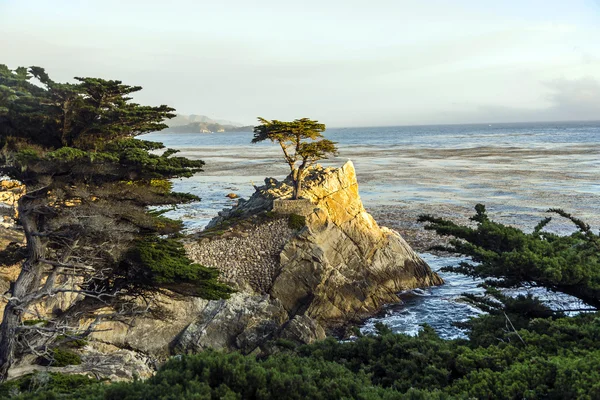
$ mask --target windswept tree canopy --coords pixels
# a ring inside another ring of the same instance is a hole
[[[550,217],[543,219],[530,234],[516,228],[495,222],[488,217],[485,207],[479,203],[476,207],[476,214],[470,219],[477,223],[476,227],[462,226],[451,221],[426,215],[420,217],[419,221],[429,223],[424,228],[435,231],[441,235],[453,237],[450,247],[440,248],[470,257],[474,262],[463,262],[459,267],[447,269],[475,277],[488,279],[487,284],[492,287],[510,288],[529,287],[540,287],[574,296],[586,304],[595,308],[600,308],[600,236],[592,231],[589,225],[559,209],[552,209],[548,211],[569,219],[578,230],[569,236],[563,236],[544,231],[544,227],[551,221]]]
[[[5,377],[15,352],[48,353],[51,348],[60,344],[59,338],[77,331],[71,327],[70,312],[75,307],[79,318],[99,307],[111,306],[119,310],[137,311],[131,300],[161,286],[212,299],[225,297],[232,291],[217,280],[218,271],[190,262],[181,244],[172,238],[182,229],[181,223],[164,217],[161,212],[148,211],[148,206],[162,206],[197,200],[196,196],[172,191],[171,178],[188,177],[202,170],[203,162],[175,156],[177,150],[167,149],[160,143],[136,139],[139,134],[165,129],[164,120],[173,117],[173,109],[167,106],[145,106],[132,102],[131,95],[142,88],[123,84],[119,81],[93,78],[75,78],[76,83],[58,83],[53,81],[43,69],[38,67],[10,69],[0,64],[0,176],[7,176],[24,184],[27,191],[18,203],[18,221],[25,234],[27,246],[20,251],[24,261],[20,276],[15,283],[0,326],[0,378]],[[85,299],[50,316],[41,336],[40,326],[23,324],[25,319],[40,318],[31,310],[47,298],[75,292]],[[13,255],[0,254],[0,265],[4,259],[14,259]]]
[[[163,120],[174,117],[173,108],[163,105],[156,107],[140,105],[131,101],[130,95],[141,90],[141,87],[125,85],[120,81],[94,78],[75,78],[76,83],[57,83],[50,78],[43,68],[37,67],[26,68],[21,67],[11,72],[6,65],[0,65],[0,116],[1,120],[0,131],[2,137],[18,138],[29,143],[48,149],[57,149],[63,147],[74,147],[84,150],[95,150],[112,140],[136,136],[144,133],[166,129]]]
[[[325,130],[325,125],[315,120],[311,120],[307,118],[297,119],[290,122],[274,120],[269,120],[259,117],[258,120],[262,123],[254,128],[254,137],[251,143],[257,143],[266,140],[278,143],[282,149],[286,163],[289,165],[294,186],[294,191],[293,198],[297,199],[301,193],[302,181],[304,177],[304,171],[316,162],[337,154],[337,148],[334,142],[323,138],[323,133]]]

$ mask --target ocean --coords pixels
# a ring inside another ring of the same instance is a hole
[[[325,136],[338,143],[340,156],[324,161],[323,165],[340,166],[348,159],[352,160],[356,168],[361,198],[366,208],[380,224],[399,230],[435,270],[462,261],[455,257],[440,257],[426,252],[431,236],[424,235],[416,219],[419,214],[433,214],[465,221],[476,203],[484,203],[493,219],[525,229],[532,229],[549,208],[561,208],[591,224],[596,230],[600,224],[600,122],[489,124],[348,128],[327,129]],[[261,185],[265,177],[284,178],[287,172],[279,147],[268,142],[251,144],[252,132],[203,134],[185,133],[155,133],[144,135],[143,139],[163,142],[168,147],[178,149],[183,156],[206,161],[204,171],[189,179],[174,180],[175,190],[189,192],[200,196],[203,201],[182,206],[170,212],[170,216],[182,219],[189,231],[202,229],[219,210],[231,206],[234,201],[225,197],[230,191],[246,198],[254,192],[253,184]],[[460,293],[481,291],[476,280],[455,274],[441,273],[447,284],[440,287],[413,291],[403,295],[404,304],[389,306],[378,316],[366,322],[363,329],[368,332],[377,321],[387,323],[394,331],[415,334],[423,323],[431,324],[443,337],[459,337],[464,334],[451,323],[464,320],[479,312],[460,300]],[[549,230],[566,234],[574,230],[569,222],[556,218],[549,226]],[[568,303],[568,299],[545,294],[558,305]]]

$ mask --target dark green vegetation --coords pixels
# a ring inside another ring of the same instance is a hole
[[[29,310],[49,297],[70,293],[80,294],[84,299],[72,307],[77,315],[95,318],[94,311],[105,306],[116,306],[115,318],[146,311],[136,306],[135,298],[168,283],[193,284],[195,294],[209,298],[225,297],[232,291],[216,281],[216,271],[194,264],[186,258],[181,246],[170,240],[181,230],[181,223],[164,217],[160,212],[148,212],[148,206],[165,206],[199,199],[189,194],[174,193],[169,179],[190,176],[202,170],[203,162],[174,156],[177,152],[158,143],[135,139],[140,134],[165,129],[164,120],[173,117],[173,109],[167,106],[145,106],[131,102],[131,95],[141,87],[124,85],[120,81],[91,78],[75,78],[75,83],[54,82],[43,69],[38,67],[10,69],[0,64],[0,173],[24,184],[28,190],[18,203],[18,222],[26,236],[26,247],[18,251],[12,246],[0,255],[0,264],[15,263],[15,253],[24,261],[21,273],[13,286],[0,328],[0,380],[4,379],[15,356],[28,353],[45,354],[52,359],[63,341],[90,334],[98,320],[82,330],[71,317],[71,309],[62,310],[43,324],[26,324],[23,320],[31,317]]]
[[[181,242],[174,239],[155,238],[141,240],[137,243],[127,256],[128,263],[139,266],[134,270],[145,270],[148,274],[149,284],[154,282],[179,291],[184,291],[207,298],[217,299],[222,297],[230,291],[226,285],[216,282],[218,275],[218,271],[195,263],[191,263]],[[142,279],[138,276],[131,278],[137,280]]]
[[[467,300],[489,312],[462,324],[470,340],[442,340],[428,325],[415,337],[391,333],[385,326],[378,326],[378,335],[362,336],[351,342],[340,342],[332,338],[307,346],[297,347],[286,341],[277,342],[279,351],[262,358],[208,351],[198,355],[173,358],[152,378],[144,382],[108,384],[87,382],[76,376],[73,390],[63,384],[70,377],[52,376],[41,389],[37,376],[6,384],[0,393],[22,391],[21,398],[44,399],[285,399],[524,399],[600,399],[600,312],[591,312],[569,317],[530,296],[507,297],[496,288],[505,286],[513,264],[501,264],[531,256],[532,249],[545,248],[537,241],[550,241],[545,260],[550,264],[553,257],[557,266],[563,264],[564,251],[579,262],[582,289],[593,284],[597,266],[588,246],[595,237],[583,223],[561,212],[578,226],[578,232],[563,238],[541,232],[541,228],[529,234],[489,221],[482,206],[478,206],[474,220],[478,227],[469,228],[427,216],[422,219],[431,222],[430,228],[444,233],[451,228],[458,235],[469,231],[471,235],[452,245],[472,250],[478,248],[481,265],[471,268],[492,268],[493,274],[480,276],[497,278],[488,282],[488,292],[485,297],[471,296]],[[524,268],[519,278],[524,282],[558,291],[564,275],[538,276],[541,267]],[[483,248],[497,250],[484,253]],[[558,247],[559,242],[571,244]]]
[[[71,365],[77,365],[81,364],[81,357],[77,353],[61,348],[53,349],[51,357],[47,360],[50,365],[57,367],[61,367]]]
[[[492,346],[478,346],[466,340],[442,340],[428,326],[416,337],[394,334],[382,327],[378,336],[363,336],[352,342],[341,343],[333,339],[287,351],[263,359],[235,354],[225,354],[208,351],[198,355],[171,359],[153,378],[143,382],[105,384],[89,381],[89,385],[77,390],[60,385],[68,377],[54,376],[43,390],[33,391],[25,384],[11,382],[0,390],[6,393],[8,387],[20,386],[23,399],[211,399],[337,399],[346,398],[369,399],[462,399],[467,398],[488,399],[598,399],[600,394],[600,314],[588,314],[572,318],[534,319],[518,331],[525,344],[519,340],[515,332],[503,332]]]
[[[325,130],[325,125],[306,118],[298,119],[290,122],[274,120],[269,120],[259,117],[260,125],[254,127],[254,137],[251,143],[257,143],[266,140],[278,143],[284,154],[284,158],[290,169],[290,176],[293,182],[293,199],[297,199],[301,196],[303,178],[307,168],[319,160],[326,159],[329,155],[337,155],[337,149],[334,142],[323,138],[322,134]]]
[[[475,263],[463,263],[457,268],[449,268],[450,271],[490,280],[489,284],[495,287],[509,288],[522,287],[542,287],[557,292],[565,293],[576,297],[586,304],[596,309],[600,306],[600,236],[593,233],[588,225],[561,210],[552,209],[548,211],[571,220],[577,228],[576,232],[567,236],[560,236],[542,230],[551,220],[550,216],[543,220],[535,227],[532,233],[525,233],[518,229],[491,221],[486,213],[485,207],[480,204],[476,206],[476,215],[470,218],[478,224],[475,228],[460,226],[450,221],[428,216],[420,216],[420,221],[429,223],[426,229],[435,230],[438,234],[453,236],[450,247],[442,249],[470,257]]]
[[[288,217],[288,225],[290,229],[297,230],[302,229],[305,225],[306,227],[306,219],[304,216],[296,214],[290,214]]]

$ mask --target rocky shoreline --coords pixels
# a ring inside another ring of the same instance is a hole
[[[304,227],[292,229],[284,225],[289,222],[286,216],[272,212],[274,200],[289,198],[291,191],[289,184],[269,178],[248,200],[241,199],[236,206],[223,210],[208,226],[206,231],[198,233],[186,246],[189,256],[196,261],[217,268],[222,272],[224,281],[245,292],[254,295],[267,293],[281,302],[290,316],[305,315],[316,320],[322,327],[333,328],[370,316],[385,304],[400,301],[395,293],[415,287],[438,284],[442,282],[398,234],[386,228],[380,228],[363,206],[358,193],[358,185],[353,165],[349,162],[339,169],[317,167],[308,175],[304,196],[311,206],[302,205],[298,212],[303,213]],[[269,265],[268,271],[264,271],[264,265]]]
[[[289,182],[266,178],[264,186],[255,186],[255,193],[247,199],[239,199],[238,204],[221,212],[206,229],[184,239],[184,247],[192,260],[220,271],[222,280],[237,290],[229,299],[207,300],[178,292],[176,287],[166,287],[138,298],[141,306],[150,307],[150,312],[136,316],[100,322],[79,352],[82,365],[72,371],[89,371],[113,379],[130,379],[132,369],[138,370],[141,377],[149,376],[153,368],[171,355],[196,353],[208,349],[258,354],[271,354],[274,340],[279,338],[301,344],[314,342],[374,315],[387,304],[401,302],[398,293],[411,289],[443,284],[442,280],[397,232],[379,225],[365,209],[359,196],[358,183],[353,164],[349,161],[340,168],[313,167],[307,174],[302,201],[290,201],[291,187]],[[77,307],[78,297],[62,296],[37,305],[38,318]],[[22,374],[37,368],[31,358],[19,360],[14,370]],[[84,330],[95,318],[91,316],[72,322]],[[3,276],[7,283],[16,276]]]
[[[424,207],[418,207],[407,205],[397,205],[395,206],[379,206],[370,208],[370,212],[378,223],[391,229],[398,231],[400,234],[413,249],[419,253],[429,253],[442,255],[446,254],[437,250],[432,250],[432,247],[447,245],[450,238],[437,235],[435,232],[424,229],[424,224],[418,222],[419,215],[428,214],[452,220],[459,224],[467,225],[473,222],[469,219],[473,212],[471,208],[452,205],[439,205]]]

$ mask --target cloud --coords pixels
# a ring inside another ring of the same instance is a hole
[[[497,106],[491,105],[479,106],[475,110],[468,112],[448,113],[444,122],[457,123],[468,121],[475,123],[502,122],[519,122],[600,120],[600,81],[591,77],[586,77],[577,79],[558,79],[542,82],[543,85],[549,92],[546,98],[549,102],[549,106],[536,108],[521,108],[506,106]]]
[[[550,95],[550,99],[555,105],[549,109],[554,113],[573,117],[579,116],[583,119],[600,119],[600,82],[590,77],[574,80],[560,79],[545,83],[554,92]]]

